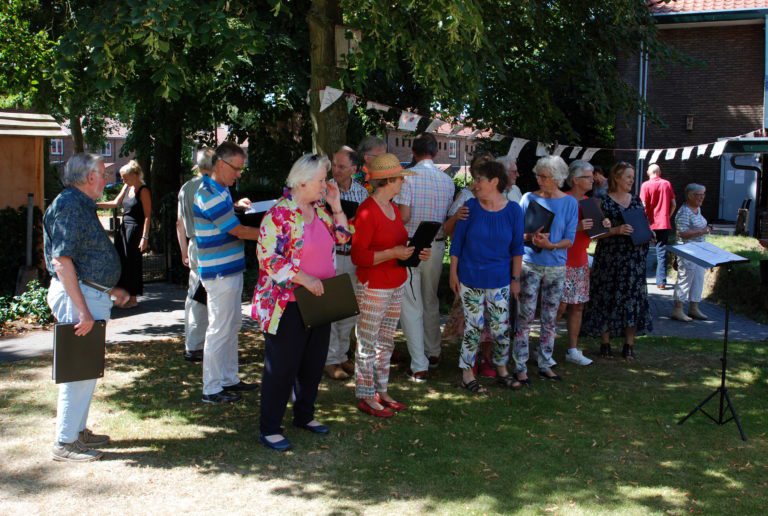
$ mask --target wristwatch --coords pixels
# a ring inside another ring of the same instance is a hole
[[[519,282],[519,277],[514,275],[511,275],[511,281],[515,281]]]

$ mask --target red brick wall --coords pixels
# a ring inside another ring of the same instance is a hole
[[[465,138],[453,137],[435,134],[438,144],[438,153],[434,160],[435,164],[450,164],[456,167],[466,165],[468,165],[471,160],[476,142]],[[395,154],[399,158],[401,162],[410,162],[412,158],[412,141],[416,136],[413,132],[395,131],[389,131],[387,135],[387,142],[388,152]],[[456,141],[456,157],[449,157],[449,143],[450,139]]]
[[[645,148],[666,148],[714,142],[720,137],[739,135],[760,128],[762,124],[764,56],[764,31],[762,25],[737,26],[673,29],[660,30],[661,41],[697,60],[693,65],[669,64],[663,67],[650,65],[648,82],[648,103],[667,126],[649,125],[646,131]],[[678,159],[668,161],[658,160],[664,176],[672,182],[679,204],[686,184],[696,182],[707,186],[708,196],[702,209],[709,220],[717,219],[720,182],[720,160],[707,157],[680,160],[678,150]],[[617,148],[632,148],[636,146],[636,116],[617,121]],[[619,62],[620,69],[627,80],[636,88],[638,79],[638,57],[636,53]],[[692,131],[685,130],[686,115],[694,115],[694,127]]]

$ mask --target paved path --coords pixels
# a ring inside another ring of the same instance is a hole
[[[145,285],[145,296],[139,298],[140,306],[129,310],[113,309],[113,317],[107,327],[107,339],[108,343],[176,338],[184,334],[184,301],[186,289],[166,283],[150,283]],[[725,313],[722,307],[704,301],[700,307],[712,320],[684,323],[668,319],[672,309],[672,290],[656,290],[652,266],[649,259],[649,299],[654,320],[654,335],[690,338],[723,339]],[[0,362],[8,362],[37,356],[52,351],[51,331],[35,331],[13,338],[0,338]],[[768,341],[768,326],[759,324],[743,316],[732,314],[730,320],[729,339],[744,341]],[[249,304],[243,304],[243,326],[256,326],[249,316]]]

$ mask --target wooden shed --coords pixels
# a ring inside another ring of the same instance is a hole
[[[27,204],[27,195],[31,192],[34,196],[34,204],[44,210],[44,155],[46,151],[46,138],[61,138],[66,136],[58,122],[49,115],[19,112],[0,112],[0,176],[3,186],[0,190],[0,208],[10,207],[17,208]]]

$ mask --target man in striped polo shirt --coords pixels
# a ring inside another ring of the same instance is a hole
[[[241,399],[239,392],[255,390],[258,386],[241,381],[238,375],[238,335],[241,325],[241,301],[245,263],[243,239],[256,240],[259,234],[258,228],[241,225],[234,212],[234,205],[229,189],[241,175],[245,162],[245,153],[239,146],[231,142],[225,142],[217,146],[214,167],[210,175],[204,176],[196,193],[193,211],[195,239],[198,246],[198,271],[207,295],[208,326],[205,337],[203,368],[203,402],[217,404],[237,401]]]

